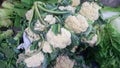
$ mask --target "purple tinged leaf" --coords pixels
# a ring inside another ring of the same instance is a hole
[[[25,43],[21,43],[17,48],[18,49],[23,49],[24,47],[25,50],[29,47],[31,43],[27,36],[27,35],[24,31],[23,36],[23,42]]]

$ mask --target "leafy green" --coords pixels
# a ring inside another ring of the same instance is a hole
[[[11,9],[14,8],[14,5],[11,3],[7,1],[5,1],[2,3],[2,7]]]
[[[120,12],[120,7],[114,8],[110,7],[106,7],[106,6],[102,8],[102,11],[109,11]]]
[[[0,27],[9,27],[13,25],[12,21],[9,19],[0,19]]]
[[[96,54],[97,58],[98,59],[96,59],[99,63],[101,66],[101,68],[119,68],[120,66],[120,57],[119,59],[120,55],[120,34],[114,29],[110,23],[107,23],[103,29],[102,27],[99,31],[101,32],[99,32],[100,34],[101,41],[98,46],[100,50],[99,51],[97,55]]]
[[[79,37],[72,33],[71,35],[72,45],[75,45],[73,46],[78,45],[79,45],[80,41]]]
[[[1,35],[0,33],[0,41],[2,41],[4,39],[11,37],[13,35],[13,31],[11,30],[6,30],[8,31],[4,31]]]
[[[57,0],[41,0],[42,2],[49,3],[53,3],[51,4],[56,3],[59,1]]]
[[[61,31],[60,27],[61,29],[61,25],[59,24],[53,24],[52,27],[52,31],[53,31],[55,35],[59,34]]]
[[[0,8],[0,19],[3,18],[8,18],[10,14],[11,15],[13,12],[13,11],[8,9],[2,8]]]
[[[26,9],[14,8],[14,10],[16,13],[17,14],[21,17],[23,17],[25,14],[27,10]]]
[[[38,44],[37,46],[38,42],[39,41],[34,41],[31,46],[30,49],[30,50],[34,50],[38,48]]]
[[[22,0],[20,1],[26,4],[29,5],[33,4],[34,0]]]

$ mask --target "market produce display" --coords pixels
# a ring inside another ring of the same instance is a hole
[[[110,5],[97,0],[7,0],[2,3],[0,10],[0,62],[1,68],[119,68],[120,66],[120,12],[120,7],[115,6],[111,6],[111,7],[103,5],[103,4]]]

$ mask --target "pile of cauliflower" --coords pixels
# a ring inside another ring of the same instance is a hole
[[[31,43],[37,40],[41,39],[41,36],[40,38],[39,34],[34,33],[29,27],[25,29],[26,36],[25,40],[26,39],[29,41],[29,45],[23,45],[23,48],[25,48],[25,55],[29,55],[28,56],[23,58],[25,59],[23,60],[27,66],[28,67],[40,67],[43,62],[44,62],[45,58],[44,53],[51,53],[53,52],[55,48],[63,49],[66,48],[66,47],[71,45],[72,42],[71,35],[72,37],[71,33],[79,34],[84,32],[87,31],[87,30],[89,26],[88,20],[94,21],[98,19],[99,15],[99,12],[98,12],[101,7],[94,2],[84,2],[82,5],[80,10],[78,11],[80,12],[75,12],[76,8],[76,7],[80,5],[80,0],[72,0],[72,4],[67,6],[58,6],[59,10],[66,10],[72,12],[72,15],[70,15],[65,19],[64,23],[64,27],[61,27],[60,29],[60,33],[59,33],[56,35],[52,30],[52,28],[49,29],[45,35],[45,40],[41,41],[38,44],[39,48],[40,49],[31,51],[30,48],[32,46]],[[75,61],[70,60],[69,57],[65,56],[59,56],[57,59],[57,60],[56,64],[54,68],[69,68],[73,68],[74,62]],[[45,16],[43,20],[50,25],[56,24],[57,22],[57,20],[55,16],[51,14],[49,14]],[[46,26],[40,23],[39,19],[38,19],[34,26],[34,30],[43,31],[46,29]],[[31,8],[26,14],[26,19],[30,22],[33,15],[33,11]],[[97,37],[96,34],[92,40],[87,40],[86,42],[91,44],[92,45],[96,43],[97,41]],[[60,66],[65,66],[63,67],[59,67],[58,63],[63,64]],[[25,43],[27,41],[24,41],[24,42]],[[64,62],[62,61],[63,59],[64,61]],[[29,22],[28,24],[30,24]],[[20,47],[19,48],[20,50]],[[30,54],[27,54],[28,53]],[[67,67],[66,66],[67,64]]]

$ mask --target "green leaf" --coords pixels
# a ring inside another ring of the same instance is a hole
[[[79,45],[80,39],[79,41],[79,37],[72,33],[71,35],[72,45]]]
[[[23,17],[25,14],[27,10],[25,9],[14,8],[14,11],[21,17]]]
[[[34,41],[31,46],[30,49],[30,50],[34,50],[38,48],[38,41]]]
[[[0,65],[2,65],[0,67],[2,68],[6,68],[6,62],[4,61],[0,61]]]
[[[12,15],[13,11],[14,10],[8,9],[0,8],[0,16],[1,18],[8,17],[10,16],[8,15]]]
[[[0,27],[9,27],[13,25],[13,22],[9,19],[0,19]]]
[[[11,37],[13,35],[13,31],[11,30],[6,30],[8,31],[4,31],[1,35],[0,33],[0,41],[2,41],[4,39]]]
[[[104,7],[100,10],[105,11],[111,11],[116,12],[120,12],[120,7],[115,8],[109,7],[105,7],[107,6]]]
[[[14,5],[8,1],[4,1],[2,4],[2,7],[10,9],[14,8]]]
[[[59,1],[57,0],[41,0],[42,2],[49,3],[53,3],[51,4],[56,3]]]
[[[21,0],[21,2],[22,2],[29,5],[34,3],[34,0]]]
[[[5,54],[2,52],[0,52],[0,60],[4,60],[5,58]]]
[[[119,68],[120,66],[119,67],[120,63],[120,57],[119,59],[120,55],[120,33],[119,33],[114,29],[110,23],[107,23],[104,28],[100,29],[100,33],[99,31],[100,35],[101,41],[99,44],[99,49],[100,47],[99,53],[97,53],[96,57],[97,55],[97,59],[96,60],[100,63],[101,67],[102,68]]]
[[[61,25],[59,24],[53,24],[52,26],[52,30],[56,36],[58,34],[61,32]]]
[[[20,27],[21,22],[20,24],[21,17],[16,15],[14,22],[14,26],[16,27]]]

